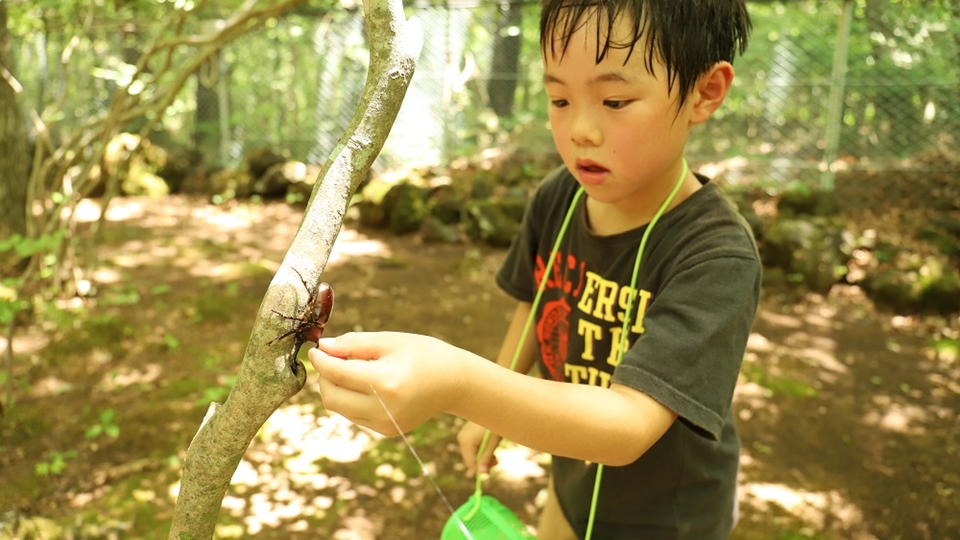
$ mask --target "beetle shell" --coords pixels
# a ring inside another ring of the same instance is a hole
[[[324,282],[318,286],[317,297],[315,300],[315,307],[318,311],[316,318],[316,324],[322,328],[329,320],[334,304],[334,292],[332,287],[328,283]]]

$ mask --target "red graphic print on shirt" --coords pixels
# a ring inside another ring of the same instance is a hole
[[[545,303],[543,309],[542,314],[537,324],[537,334],[543,360],[551,379],[558,381],[564,381],[564,365],[566,361],[568,350],[569,317],[571,309],[564,296],[556,300]]]

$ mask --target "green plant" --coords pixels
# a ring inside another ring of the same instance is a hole
[[[39,252],[55,252],[64,238],[66,231],[61,229],[49,234],[43,235],[37,238],[29,238],[18,234],[14,234],[4,240],[0,241],[0,252],[13,251],[20,257],[24,259],[30,257]]]
[[[17,314],[19,312],[27,307],[28,303],[17,295],[17,291],[23,283],[23,278],[8,278],[0,281],[0,324],[6,325],[13,321]]]
[[[172,351],[179,349],[180,345],[180,341],[176,337],[169,333],[164,333],[163,336],[164,345],[166,346],[167,350]]]
[[[36,464],[34,471],[36,476],[60,475],[66,466],[66,459],[77,458],[77,452],[71,450],[64,453],[53,451],[47,453],[47,460]]]
[[[236,376],[231,376],[226,378],[224,384],[204,389],[203,397],[196,400],[196,405],[206,405],[212,402],[222,402],[228,395],[236,380]]]
[[[960,340],[949,338],[942,338],[928,342],[928,347],[934,350],[938,358],[952,362],[960,358]]]
[[[94,439],[103,435],[113,438],[119,437],[119,427],[116,423],[115,418],[115,411],[112,409],[104,409],[99,416],[99,422],[92,425],[86,430],[85,435],[86,439]]]
[[[775,394],[787,395],[799,397],[816,397],[818,394],[818,389],[803,381],[785,376],[772,375],[762,368],[757,366],[745,364],[742,370],[742,372],[746,379],[763,387]]]

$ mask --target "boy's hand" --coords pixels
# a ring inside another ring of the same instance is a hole
[[[317,349],[311,349],[308,355],[314,367],[320,375],[319,389],[324,406],[354,422],[386,435],[398,435],[397,429],[385,409],[385,405],[404,433],[448,408],[461,390],[461,386],[465,380],[462,360],[467,353],[434,338],[410,334],[383,332],[379,333],[349,333],[339,337],[320,339]]]
[[[491,432],[486,443],[483,454],[478,463],[477,455],[484,436],[487,432],[486,428],[468,421],[460,430],[457,437],[460,447],[461,455],[468,470],[474,473],[487,473],[489,469],[498,463],[494,453],[502,438]]]

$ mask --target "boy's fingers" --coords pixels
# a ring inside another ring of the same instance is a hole
[[[330,355],[319,349],[315,348],[308,351],[308,357],[315,370],[327,381],[332,384],[362,394],[370,394],[371,365],[364,361],[346,360]]]
[[[485,450],[480,464],[480,468],[481,472],[488,472],[489,469],[497,464],[497,461],[495,455],[496,445],[489,444]]]
[[[341,358],[350,358],[366,360],[376,360],[389,353],[394,349],[391,345],[395,342],[393,333],[352,332],[333,338],[321,338],[318,343],[317,348],[331,356]]]

